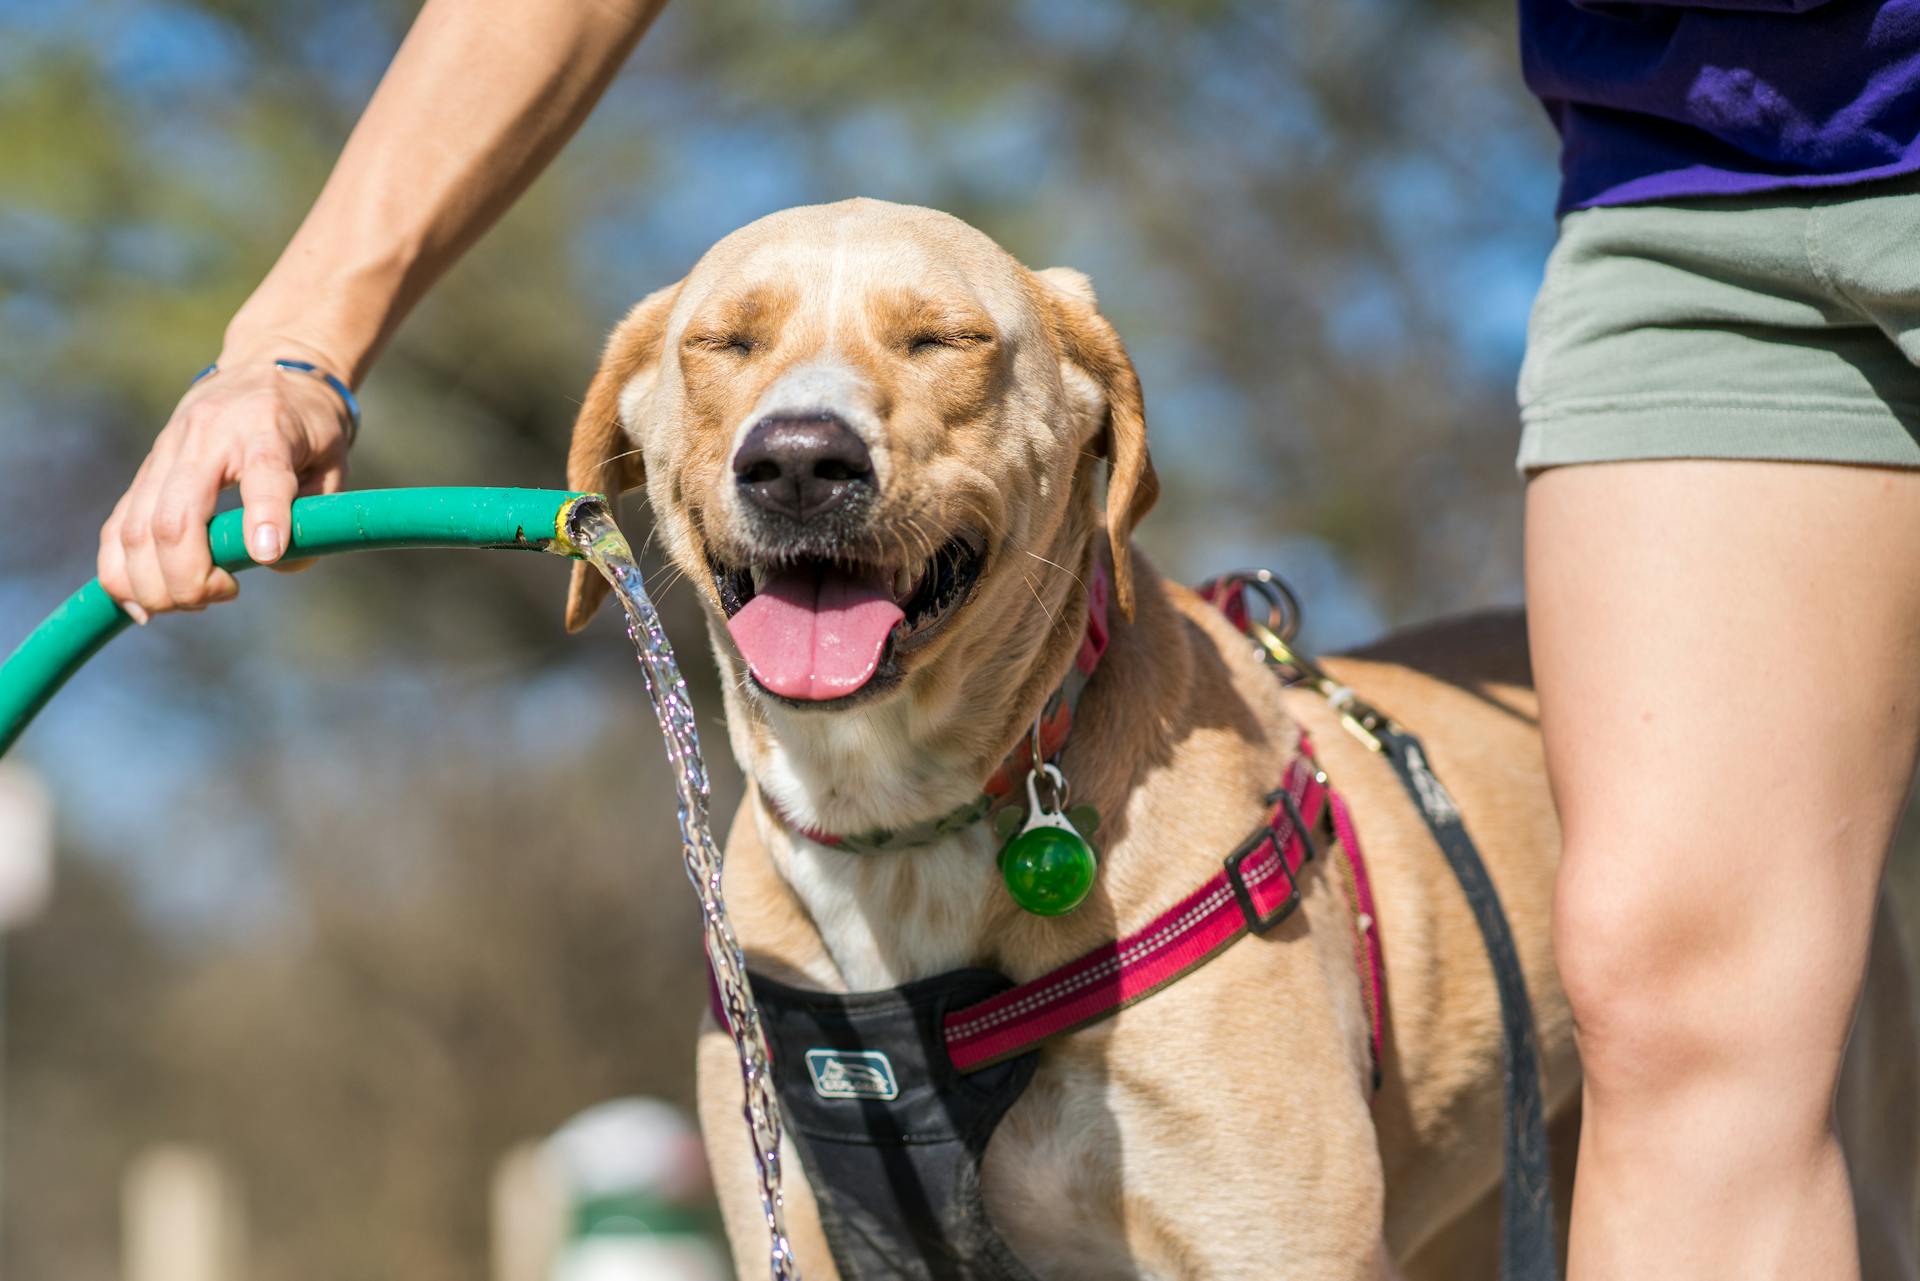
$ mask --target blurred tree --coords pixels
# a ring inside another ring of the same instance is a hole
[[[948,208],[1031,262],[1087,269],[1141,366],[1167,498],[1141,535],[1164,566],[1186,576],[1253,558],[1302,575],[1313,638],[1352,641],[1375,625],[1517,597],[1518,531],[1510,387],[1529,295],[1552,228],[1548,131],[1519,86],[1507,0],[1010,0],[957,6],[878,0],[706,0],[674,7],[573,148],[411,321],[370,381],[355,484],[553,483],[601,334],[622,309],[735,227],[773,208],[860,193]],[[170,619],[118,645],[56,702],[24,747],[58,784],[71,837],[55,911],[15,942],[2,1269],[9,1278],[109,1281],[117,1165],[146,1141],[187,1137],[226,1151],[247,1180],[259,1278],[479,1275],[487,1170],[504,1147],[616,1092],[684,1097],[703,980],[657,739],[614,623],[575,643],[559,637],[559,567],[536,558],[418,554],[341,561],[292,582],[249,574],[240,603],[202,619]],[[184,383],[302,213],[412,12],[386,1],[97,0],[83,7],[0,3],[0,643],[20,634],[92,567],[93,534]],[[663,602],[703,707],[718,710],[692,596],[675,588]],[[739,787],[710,723],[722,815]]]

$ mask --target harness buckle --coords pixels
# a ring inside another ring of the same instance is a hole
[[[1224,859],[1225,874],[1250,933],[1263,936],[1287,919],[1300,904],[1301,895],[1297,873],[1287,867],[1285,852],[1271,826],[1265,824]],[[1277,906],[1264,915],[1258,910],[1246,881],[1242,865],[1264,845],[1270,845],[1282,876],[1287,877],[1288,895]],[[1283,806],[1304,849],[1303,867],[1317,857],[1308,826],[1296,800],[1290,791],[1283,787],[1268,797]]]

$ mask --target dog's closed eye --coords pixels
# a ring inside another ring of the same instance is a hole
[[[937,350],[966,350],[990,344],[993,340],[992,335],[971,331],[928,331],[913,335],[906,344],[908,355],[917,356]]]
[[[743,357],[753,354],[761,345],[757,339],[741,333],[726,331],[689,334],[683,343],[688,349],[721,352]]]

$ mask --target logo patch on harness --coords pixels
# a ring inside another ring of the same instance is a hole
[[[805,1059],[815,1092],[823,1098],[892,1100],[899,1096],[899,1086],[890,1061],[885,1054],[878,1052],[860,1052],[813,1049],[806,1053]]]

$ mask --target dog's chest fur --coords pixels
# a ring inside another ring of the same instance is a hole
[[[976,959],[982,927],[980,905],[999,889],[991,828],[978,823],[965,831],[907,852],[866,854],[848,853],[796,835],[772,842],[777,866],[813,920],[846,986],[855,991],[889,987],[970,964]]]
[[[762,798],[754,807],[763,846],[811,919],[839,973],[819,979],[854,990],[882,989],[979,961],[982,940],[1001,890],[992,827],[981,822],[932,843],[877,853],[852,853],[809,839],[771,817],[769,804],[795,822],[827,831],[859,832],[893,824],[903,815],[938,815],[978,796],[977,768],[963,752],[945,746],[901,699],[894,704],[829,716],[781,716],[777,726],[753,725],[744,706],[730,707],[729,728],[736,754],[753,778]]]

